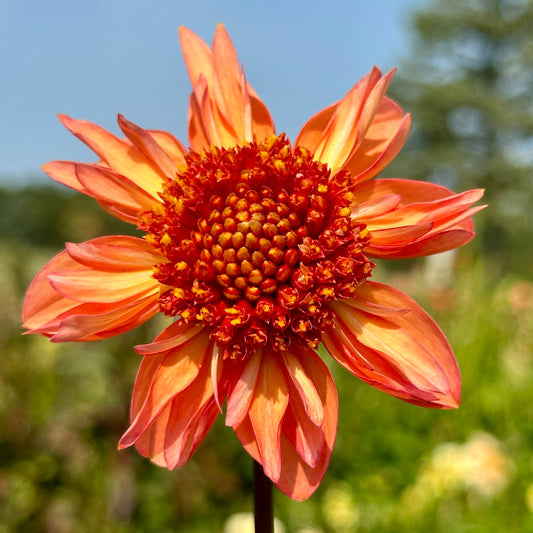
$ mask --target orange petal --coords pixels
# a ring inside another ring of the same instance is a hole
[[[207,334],[205,333],[197,335],[177,347],[152,357],[143,358],[137,376],[132,400],[131,425],[120,441],[119,447],[123,448],[132,445],[154,421],[169,402],[192,383],[199,374],[201,365],[210,349],[210,342]]]
[[[94,239],[81,243],[65,243],[68,254],[78,263],[97,270],[112,272],[121,272],[151,269],[155,265],[165,260],[155,249],[142,239],[129,236],[109,236]]]
[[[105,272],[92,270],[58,271],[49,275],[49,279],[54,289],[65,298],[82,302],[91,302],[106,303],[115,302],[131,298],[136,296],[140,298],[150,293],[159,294],[159,284],[153,278],[153,273],[151,269],[129,272]]]
[[[302,348],[303,353],[297,355],[307,375],[313,383],[324,409],[323,425],[317,426],[310,422],[295,386],[290,382],[290,401],[283,419],[280,439],[281,451],[281,473],[276,484],[278,488],[291,498],[298,500],[305,500],[316,490],[327,469],[335,441],[338,416],[338,401],[335,385],[327,367],[317,354],[311,350]],[[234,427],[235,432],[246,451],[257,461],[261,463],[263,459],[261,454],[256,430],[252,424],[250,416],[245,416],[241,423]]]
[[[151,344],[138,346],[135,347],[136,352],[142,355],[148,355],[141,349],[153,347],[147,354],[155,356],[144,358],[138,373],[133,392],[130,415],[133,420],[140,410],[148,395],[150,389],[153,376],[170,351],[181,347],[192,338],[200,333],[204,332],[204,328],[193,325],[174,322],[162,331]],[[162,344],[167,340],[172,340],[170,344]],[[141,380],[141,368],[143,372]]]
[[[111,169],[133,181],[139,187],[155,198],[162,189],[162,185],[168,178],[146,158],[140,150],[129,142],[119,139],[99,126],[87,121],[73,119],[64,115],[59,115],[61,122],[75,135],[94,151]]]
[[[158,197],[153,196],[137,186],[134,182],[123,176],[111,170],[96,165],[77,163],[75,166],[77,176],[80,182],[89,193],[97,199],[115,207],[119,211],[136,218],[140,212],[152,208],[156,202],[160,201]]]
[[[147,130],[148,132],[173,161],[176,167],[185,163],[185,158],[187,151],[183,144],[171,134],[168,132],[160,130]]]
[[[198,152],[201,152],[210,145],[210,139],[206,130],[202,116],[202,112],[196,94],[193,92],[190,97],[188,120],[188,134],[191,147]]]
[[[313,117],[305,124],[297,138],[295,144],[304,146],[314,153],[315,158],[326,163],[333,169],[337,170],[336,159],[340,150],[344,151],[348,148],[346,155],[353,149],[353,137],[365,100],[372,88],[380,78],[381,72],[375,66],[372,71],[355,84],[342,100],[326,108]]]
[[[118,114],[118,123],[120,128],[133,144],[142,152],[144,156],[166,176],[170,179],[174,178],[176,174],[177,168],[175,163],[149,132],[141,128],[135,124],[129,121],[123,116]]]
[[[42,170],[54,180],[82,193],[87,195],[92,196],[79,181],[79,180],[76,174],[75,167],[76,163],[68,161],[53,161],[42,166]]]
[[[212,355],[211,364],[211,379],[213,386],[213,394],[217,407],[222,414],[222,404],[225,394],[221,396],[220,391],[219,383],[222,383],[222,378],[224,366],[223,363],[223,348],[217,346],[213,351]],[[225,383],[226,387],[230,384],[229,383]]]
[[[408,180],[390,179],[379,180],[356,187],[356,193],[363,206],[379,204],[380,198],[390,198],[392,194],[402,199],[394,208],[383,211],[354,209],[352,213],[353,218],[366,224],[371,233],[371,238],[364,251],[372,257],[397,258],[407,258],[445,251],[463,245],[474,236],[471,216],[485,206],[469,207],[483,196],[483,190],[472,190],[456,195],[446,188],[423,182],[412,182]],[[428,229],[417,234],[418,229],[422,230],[425,224]],[[419,189],[412,183],[420,183]],[[440,236],[446,234],[446,239]]]
[[[425,235],[429,233],[433,226],[431,222],[426,223],[407,225],[371,230],[371,241],[366,248],[368,250],[372,250],[373,246],[377,245],[388,244],[400,245],[401,244],[409,244]]]
[[[252,401],[262,359],[262,350],[258,349],[245,361],[234,386],[229,391],[227,402],[227,412],[225,424],[228,426],[234,427],[240,423],[248,413]]]
[[[203,331],[203,327],[198,325],[181,323],[182,322],[174,322],[169,326],[157,337],[155,341],[149,344],[141,345],[137,345],[134,350],[139,354],[144,356],[149,355],[154,355],[163,353],[169,350],[177,348],[193,337],[197,335]]]
[[[317,354],[307,349],[305,359],[300,358],[306,373],[312,381],[320,397],[324,410],[324,420],[321,429],[323,433],[323,444],[318,458],[314,466],[310,466],[301,456],[304,455],[301,441],[298,450],[288,436],[292,429],[287,426],[294,422],[289,415],[284,419],[281,438],[282,470],[277,487],[288,496],[296,500],[305,500],[314,492],[320,483],[327,469],[336,437],[338,414],[338,400],[335,385],[327,367]],[[306,430],[304,419],[297,413],[298,426],[297,431],[302,432]],[[306,437],[309,446],[320,444],[313,441],[313,437],[309,433]]]
[[[358,204],[370,201],[374,201],[379,198],[386,195],[396,195],[400,196],[401,200],[398,205],[403,206],[418,202],[427,202],[440,199],[445,198],[453,194],[448,188],[428,182],[405,179],[391,178],[386,179],[376,179],[357,186],[357,198]]]
[[[289,402],[288,388],[283,370],[276,353],[264,349],[258,376],[251,405],[249,411],[249,415],[261,457],[261,462],[266,475],[276,483],[281,475],[282,461],[280,446],[281,425]]]
[[[213,62],[220,91],[221,98],[217,98],[217,102],[224,114],[231,123],[234,129],[237,139],[252,141],[251,137],[245,138],[245,131],[247,128],[245,122],[245,115],[246,108],[250,105],[247,92],[243,91],[242,80],[237,54],[230,38],[227,32],[222,24],[218,24],[215,33],[213,41]],[[247,117],[249,122],[251,117]]]
[[[322,425],[324,416],[323,406],[317,390],[309,376],[306,372],[302,363],[297,356],[290,352],[283,352],[283,359],[289,375],[299,394],[305,409],[307,416],[312,423],[318,426]]]
[[[143,359],[135,385],[131,409],[132,424],[119,443],[119,449],[134,444],[142,455],[148,457],[157,464],[171,469],[183,466],[197,449],[212,425],[218,413],[215,401],[207,362],[215,346],[203,329],[203,334],[182,343],[177,347]],[[156,339],[156,344],[173,337],[175,332],[169,328]],[[184,329],[188,327],[195,330],[200,328],[181,325],[178,329],[185,333]]]
[[[291,398],[284,420],[283,430],[283,434],[290,442],[304,462],[311,467],[315,467],[321,456],[325,444],[324,432],[322,426],[317,426],[310,421],[300,400],[297,391],[291,388],[291,393],[295,393],[295,398]]]
[[[381,72],[375,68],[351,89],[340,103],[331,122],[328,127],[315,155],[317,159],[326,163],[334,171],[344,166],[345,162],[361,143],[368,127],[374,116],[392,76],[392,72],[381,78]]]
[[[301,129],[295,141],[295,146],[301,146],[309,150],[310,152],[315,153],[321,139],[336,110],[339,106],[339,102],[336,102],[320,111],[310,118]]]
[[[212,83],[213,75],[213,61],[211,49],[203,40],[186,27],[179,26],[179,38],[187,70],[193,87],[195,87],[201,75],[210,83]]]
[[[271,117],[267,109],[247,82],[239,65],[235,49],[224,27],[219,23],[215,33],[212,50],[197,36],[186,28],[180,28],[179,34],[186,65],[193,87],[189,112],[189,140],[194,150],[201,151],[211,145],[229,147],[256,139],[261,140],[274,131]]]
[[[165,435],[165,449],[164,454],[167,468],[172,469],[184,466],[195,451],[211,427],[218,413],[217,407],[213,399],[213,390],[207,362],[202,367],[196,379],[182,392],[172,400],[172,407]]]
[[[27,291],[25,296],[22,315],[23,319],[23,327],[29,330],[30,333],[40,329],[58,316],[66,312],[79,305],[79,302],[66,299],[57,293],[50,284],[48,276],[53,272],[67,270],[76,271],[86,268],[72,259],[65,249],[45,265],[34,278]],[[54,333],[47,332],[49,335]]]
[[[362,183],[371,179],[380,173],[396,156],[406,142],[411,124],[411,118],[409,114],[401,117],[401,109],[399,117],[390,119],[388,115],[388,108],[394,106],[399,107],[387,98],[383,98],[383,110],[379,110],[374,121],[367,130],[365,138],[344,164],[343,169],[350,171],[353,185]]]
[[[342,168],[350,171],[354,185],[373,177],[383,169],[395,156],[405,141],[410,125],[410,117],[404,117],[400,107],[384,95],[394,73],[394,70],[382,77],[379,69],[375,68],[353,87],[341,101],[319,112],[305,124],[296,140],[295,145],[301,145],[313,152],[316,159],[326,163],[334,172]]]
[[[181,398],[181,394],[180,397],[173,400],[170,416],[166,428],[163,453],[165,460],[165,466],[170,469],[179,468],[185,465],[196,451],[202,442],[212,426],[219,412],[214,401],[207,402],[200,408],[189,416],[183,412],[183,404],[187,405],[187,400],[189,396]],[[180,425],[177,421],[185,419],[187,423],[186,427],[180,432]],[[138,441],[135,446],[138,448]]]
[[[351,217],[356,220],[367,220],[372,219],[389,212],[397,207],[401,201],[401,196],[398,194],[384,194],[359,203],[354,207],[352,208]]]
[[[30,286],[26,295],[23,312],[24,326],[31,332],[51,336],[54,341],[61,342],[68,340],[80,341],[106,337],[131,328],[153,316],[157,310],[159,285],[152,277],[151,269],[155,251],[151,254],[144,241],[133,237],[105,237],[77,245],[67,244],[68,248],[53,259],[38,273]],[[123,280],[121,290],[114,290],[108,282],[117,282],[117,276]],[[100,255],[111,249],[113,254],[107,262]],[[131,274],[137,281],[130,287],[132,281]]]
[[[455,408],[460,402],[460,375],[453,353],[444,335],[432,319],[408,296],[384,284],[367,281],[359,287],[355,298],[331,304],[331,308],[335,314],[333,325],[326,328],[323,339],[326,347],[332,356],[352,373],[381,390],[415,404],[440,408]],[[379,315],[379,306],[403,310],[396,314],[388,312],[383,316]],[[411,309],[407,314],[404,309]]]
[[[253,140],[257,142],[261,142],[270,135],[275,134],[275,129],[273,119],[266,105],[260,100],[258,96],[253,93],[251,87],[247,85],[250,96],[250,100],[252,119]]]
[[[132,301],[122,300],[111,304],[89,303],[84,303],[61,315],[55,320],[44,326],[44,331],[38,330],[34,331],[45,335],[57,330],[50,339],[54,342],[91,341],[118,335],[139,326],[155,315],[158,311],[158,291],[141,298],[135,297]]]
[[[235,433],[241,444],[253,459],[260,463],[261,463],[261,457],[257,442],[253,428],[248,414],[246,414],[242,421],[237,425],[233,427]]]
[[[156,419],[135,442],[135,446],[137,450],[143,457],[147,457],[155,464],[161,467],[166,467],[166,462],[164,454],[165,446],[166,427],[168,426],[173,402],[169,402],[161,412]],[[119,443],[118,448],[120,450],[126,448]]]
[[[212,402],[207,402],[203,408],[194,413],[188,420],[188,424],[184,431],[175,439],[172,433],[175,428],[175,418],[179,410],[180,401],[179,396],[169,402],[154,421],[136,441],[135,446],[141,455],[148,458],[157,465],[171,469],[183,466],[191,457],[203,440],[213,423],[218,413]],[[179,455],[173,455],[177,451]]]
[[[138,220],[137,214],[128,213],[119,211],[111,205],[103,201],[98,199],[96,195],[88,191],[79,180],[76,174],[76,169],[77,163],[66,161],[54,161],[47,164],[43,165],[42,169],[53,179],[58,182],[66,185],[80,192],[96,199],[100,204],[102,208],[109,212],[114,216],[129,223],[137,224]],[[98,164],[98,168],[109,168],[103,164]]]
[[[449,221],[453,219],[452,226],[457,220],[458,214],[462,219],[466,210],[483,196],[483,191],[479,189],[467,191],[456,195],[451,192],[447,197],[424,202],[422,201],[405,205],[398,206],[397,208],[372,219],[367,222],[367,226],[371,231],[380,228],[391,228],[403,225],[422,223],[430,223],[434,225],[435,229],[445,225],[450,226]]]
[[[472,240],[475,235],[473,231],[460,229],[458,230],[447,230],[429,237],[409,244],[397,245],[373,245],[365,248],[365,252],[370,256],[374,258],[391,259],[407,259],[431,255],[454,249],[463,246]]]

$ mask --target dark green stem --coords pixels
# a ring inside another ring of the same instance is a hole
[[[273,533],[273,525],[274,521],[272,491],[272,482],[264,473],[262,465],[254,460],[254,511],[255,533]]]

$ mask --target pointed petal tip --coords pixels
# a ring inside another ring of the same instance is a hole
[[[184,26],[180,25],[178,28],[178,35],[182,49],[185,45],[187,40],[192,39],[199,39],[193,31],[192,31],[188,28]]]
[[[68,124],[71,124],[76,120],[71,117],[65,114],[59,113],[58,112],[57,116],[60,121],[64,126],[68,128]]]
[[[461,403],[461,386],[460,375],[458,375],[456,380],[453,381],[450,385],[450,389],[447,395],[442,397],[440,400],[440,408],[443,409],[450,410],[459,408]]]

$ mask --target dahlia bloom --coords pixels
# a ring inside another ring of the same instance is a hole
[[[57,342],[98,340],[128,331],[160,312],[171,318],[170,324],[152,343],[135,347],[142,360],[133,392],[130,425],[118,447],[134,446],[155,463],[173,470],[188,462],[220,412],[250,455],[263,466],[265,474],[286,494],[299,501],[310,496],[324,476],[335,441],[338,409],[336,389],[328,368],[316,352],[320,342],[342,367],[374,387],[413,404],[438,408],[455,408],[460,402],[460,373],[446,337],[428,315],[408,296],[389,286],[369,280],[374,264],[370,258],[396,259],[416,257],[452,249],[467,243],[474,236],[471,217],[481,207],[469,207],[483,196],[479,189],[457,194],[441,186],[402,179],[374,179],[398,153],[407,136],[411,120],[385,93],[394,72],[382,76],[376,67],[340,100],[310,118],[292,145],[284,134],[276,135],[270,113],[245,78],[229,36],[219,24],[211,48],[189,30],[180,28],[181,44],[193,88],[189,108],[189,150],[168,132],[143,129],[119,115],[118,124],[125,137],[119,138],[92,123],[61,116],[62,123],[98,155],[98,163],[54,161],[43,168],[55,180],[94,198],[105,210],[143,230],[145,237],[109,236],[67,246],[38,273],[27,292],[23,313],[25,328]]]

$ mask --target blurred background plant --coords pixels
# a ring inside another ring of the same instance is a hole
[[[533,232],[533,86],[533,0],[436,0],[426,3],[412,18],[414,41],[412,58],[404,61],[392,90],[405,109],[413,113],[414,129],[407,146],[385,175],[434,180],[458,190],[484,186],[491,207],[475,218],[479,237],[465,249],[420,261],[380,264],[374,275],[408,292],[433,315],[453,345],[463,374],[463,405],[455,412],[428,411],[403,403],[360,383],[336,365],[331,365],[340,395],[339,432],[331,465],[322,485],[308,502],[296,503],[276,493],[278,529],[287,533],[381,532],[446,533],[524,532],[533,530]],[[248,457],[220,418],[191,463],[172,473],[152,465],[132,450],[118,452],[115,445],[127,425],[130,396],[139,360],[131,346],[150,341],[161,328],[152,322],[136,331],[98,343],[57,345],[34,336],[21,336],[20,311],[24,291],[36,271],[68,241],[81,241],[104,234],[131,232],[131,228],[106,215],[92,200],[52,186],[0,190],[0,408],[0,532],[112,533],[227,532],[238,522],[241,533],[251,507],[252,468]]]

